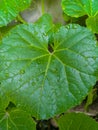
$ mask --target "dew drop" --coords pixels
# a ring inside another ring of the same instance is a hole
[[[38,35],[38,32],[35,32],[35,35]]]
[[[94,57],[92,58],[95,60],[98,58]]]
[[[8,12],[4,11],[5,14]]]
[[[37,63],[38,64],[42,63],[38,60]]]
[[[47,36],[46,32],[45,34],[44,32],[44,36]]]
[[[5,76],[8,77],[9,77],[9,73],[5,73]]]
[[[78,95],[79,94],[82,92],[78,91]]]
[[[23,1],[23,3],[26,3],[26,1]]]
[[[37,63],[35,67],[36,67],[37,69],[38,65]]]
[[[73,25],[72,27],[73,29],[77,29],[77,25]]]
[[[71,27],[69,25],[65,27],[68,29]]]
[[[32,83],[32,86],[35,86],[36,82],[34,80]]]
[[[20,107],[22,105],[19,104],[16,106]]]
[[[25,72],[25,70],[20,70],[20,74],[24,74]]]
[[[60,82],[60,77],[58,75],[57,80],[57,82]]]
[[[22,82],[22,79],[19,79],[20,82]]]

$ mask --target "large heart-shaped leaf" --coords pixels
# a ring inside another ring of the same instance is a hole
[[[74,106],[80,103],[88,93],[95,83],[96,82],[96,78],[94,74],[96,70],[97,63],[96,62],[96,53],[95,49],[97,48],[96,43],[95,37],[90,31],[85,28],[78,25],[73,25],[63,26],[59,28],[55,29],[55,32],[52,31],[53,26],[51,22],[51,18],[49,21],[49,16],[45,15],[37,24],[20,25],[11,30],[7,36],[2,39],[2,43],[0,47],[0,91],[10,97],[10,100],[14,102],[17,106],[31,112],[34,117],[38,118],[45,119],[65,111]],[[45,18],[47,18],[47,23],[45,19]],[[51,34],[50,32],[51,29]]]
[[[5,111],[0,111],[0,130],[36,130],[36,126],[34,121],[33,120],[31,116],[30,118],[30,114],[29,116],[26,112],[19,110],[16,109],[9,112]]]
[[[88,116],[82,113],[67,113],[67,114],[61,117],[57,120],[60,130],[98,130],[98,123]]]
[[[3,26],[7,25],[7,24],[17,16],[19,12],[23,10],[29,6],[31,2],[31,0],[0,0],[0,27]]]
[[[79,17],[84,15],[88,15],[87,22],[86,20],[87,26],[87,27],[91,29],[94,33],[98,33],[98,21],[97,23],[98,19],[97,21],[98,17],[98,1],[96,0],[91,1],[87,0],[62,0],[62,7],[64,12],[68,15],[72,17]],[[93,22],[93,26],[92,24]]]

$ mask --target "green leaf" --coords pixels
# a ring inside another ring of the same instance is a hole
[[[87,0],[72,0],[74,1],[70,0],[62,0],[62,7],[64,11],[64,12],[70,16],[75,17],[79,17],[85,15],[91,16],[95,16],[98,12],[98,1],[96,0],[91,1]]]
[[[65,111],[74,106],[80,103],[85,97],[96,82],[96,78],[94,74],[98,65],[96,62],[96,53],[95,49],[98,49],[96,45],[96,41],[94,35],[87,29],[78,25],[71,25],[59,27],[54,31],[56,32],[51,31],[51,38],[49,31],[54,27],[51,24],[51,19],[47,19],[46,14],[45,16],[47,20],[48,28],[46,24],[46,19],[44,23],[44,17],[43,19],[40,25],[38,23],[25,25],[20,25],[11,30],[7,36],[2,39],[2,43],[0,47],[0,79],[1,83],[0,87],[0,91],[5,93],[10,99],[13,102],[19,107],[32,113],[36,118],[43,119],[49,118],[55,115]]]
[[[62,0],[62,6],[64,13],[65,13],[70,16],[73,17],[77,17],[75,18],[80,17],[85,15],[89,16],[88,17],[86,21],[87,27],[93,31],[94,33],[98,33],[98,1],[96,0],[91,1],[87,0]],[[82,20],[83,22],[83,19]]]
[[[90,17],[86,20],[86,24],[89,29],[93,31],[93,32],[98,34],[98,14],[94,17]]]
[[[88,116],[82,113],[69,113],[65,114],[65,115],[60,117],[57,122],[58,122],[58,127],[59,125],[60,130],[98,130],[98,123],[94,120]]]
[[[12,26],[8,26],[4,27],[6,26],[0,27],[0,40],[7,34],[9,30],[16,26],[17,25],[10,25]]]
[[[3,110],[5,110],[9,103],[9,97],[8,97],[5,95],[6,96],[2,95],[2,99],[0,96],[0,111]]]
[[[38,28],[44,28],[42,29],[44,33],[49,31],[55,26],[53,24],[51,15],[48,14],[44,14],[43,16],[39,18],[36,22],[36,26],[38,26]]]
[[[3,130],[36,130],[36,126],[34,121],[33,120],[31,116],[30,118],[30,114],[29,116],[26,112],[19,110],[16,109],[9,112],[5,111],[0,111],[0,129]]]
[[[11,23],[11,19],[12,20],[17,16],[19,12],[25,9],[30,5],[31,1],[32,0],[16,0],[18,1],[14,0],[9,1],[11,0],[0,0],[0,27],[7,25],[10,21]]]
[[[87,100],[85,105],[84,108],[86,111],[89,111],[89,105],[91,105],[92,104],[94,100],[93,101],[94,97],[95,93],[94,94],[95,90],[96,89],[92,89],[89,93],[87,97]]]

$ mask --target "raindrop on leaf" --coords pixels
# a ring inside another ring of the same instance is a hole
[[[25,72],[25,70],[20,70],[20,74],[24,74]]]
[[[32,83],[32,85],[33,87],[36,83],[34,80]]]
[[[8,77],[9,77],[9,73],[5,73],[5,76]]]

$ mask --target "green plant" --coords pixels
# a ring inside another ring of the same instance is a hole
[[[98,33],[98,1],[96,0],[92,1],[84,0],[72,0],[74,1],[70,0],[62,0],[62,7],[65,13],[68,15],[72,17],[76,17],[76,18],[86,15],[89,17],[86,19],[86,24],[88,28],[92,30],[94,33]]]
[[[3,130],[9,130],[7,129],[16,130],[35,130],[35,122],[33,118],[40,119],[48,119],[62,113],[79,104],[83,101],[89,92],[90,92],[97,80],[98,64],[98,52],[97,41],[94,33],[86,28],[81,26],[77,24],[60,25],[56,25],[52,22],[52,18],[49,14],[45,14],[44,5],[44,0],[42,0],[42,8],[43,16],[34,23],[27,23],[23,21],[19,15],[18,20],[24,23],[8,29],[7,33],[1,28],[0,53],[0,116],[0,128]],[[19,12],[24,9],[30,4],[31,0],[19,1],[7,1],[2,0],[1,3],[0,14],[0,26],[2,27],[14,19]],[[68,10],[71,5],[70,1],[66,1],[62,0],[63,9],[67,9],[65,8],[68,7],[66,12],[69,16],[69,10]],[[95,5],[96,9],[92,15],[95,15],[98,10]],[[6,18],[4,13],[5,9],[7,9]],[[81,16],[85,14],[80,13],[76,16]],[[15,10],[16,7],[13,5],[17,5],[17,13]],[[73,18],[75,13],[74,14],[70,14]],[[96,124],[97,128],[98,127],[97,123],[95,123],[94,128]],[[78,117],[82,117],[81,113]],[[84,115],[82,119],[86,119]],[[60,127],[61,130],[65,129]]]
[[[60,130],[64,130],[66,129],[73,130],[77,130],[75,129],[80,130],[97,130],[98,128],[98,123],[93,120],[93,119],[82,113],[67,113],[66,115],[61,117],[57,120],[55,121],[57,121],[60,128]]]

